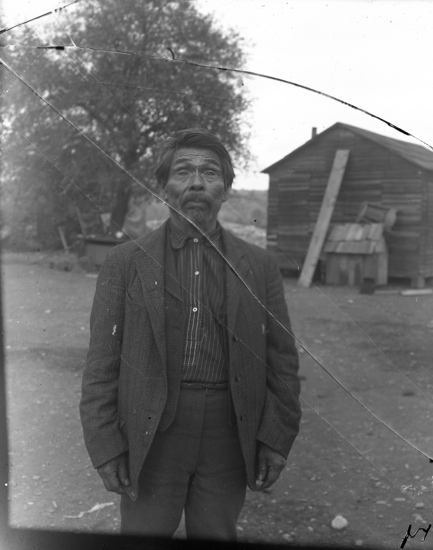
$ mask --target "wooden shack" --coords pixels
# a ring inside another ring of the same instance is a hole
[[[433,277],[433,151],[422,146],[391,138],[342,123],[337,123],[321,133],[314,135],[309,141],[263,171],[269,175],[267,240],[268,248],[277,252],[281,267],[297,270],[303,265],[324,196],[335,155],[337,150],[350,150],[349,157],[330,223],[330,228],[336,224],[354,223],[363,203],[393,209],[397,212],[394,227],[387,231],[385,236],[388,253],[388,277],[411,278],[413,286],[422,287],[426,278]]]

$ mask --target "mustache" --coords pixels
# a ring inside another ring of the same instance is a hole
[[[204,202],[209,205],[209,199],[202,193],[198,193],[190,192],[182,198],[181,203],[180,201],[180,206],[184,206],[186,203],[191,202]]]

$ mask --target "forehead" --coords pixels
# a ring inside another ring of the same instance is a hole
[[[211,150],[206,148],[198,148],[182,147],[177,150],[173,158],[172,166],[183,163],[184,162],[199,166],[199,165],[211,163],[216,164],[220,167],[220,161],[218,155]]]

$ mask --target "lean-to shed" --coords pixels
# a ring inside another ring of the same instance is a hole
[[[396,221],[392,229],[386,231],[385,238],[388,250],[388,277],[411,278],[413,286],[423,286],[426,278],[433,277],[433,152],[425,147],[395,139],[342,123],[337,123],[321,133],[314,135],[309,141],[263,171],[269,175],[267,240],[269,249],[277,251],[281,267],[292,269],[302,267],[319,213],[337,150],[350,150],[349,156],[330,222],[330,230],[334,224],[354,223],[363,203],[367,203],[397,210]]]

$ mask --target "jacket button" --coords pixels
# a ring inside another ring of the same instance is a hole
[[[233,335],[233,339],[236,343],[237,342],[239,341],[239,337],[237,335]]]
[[[240,374],[238,374],[235,376],[235,380],[238,382],[240,382],[242,378]]]

